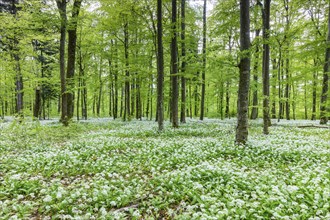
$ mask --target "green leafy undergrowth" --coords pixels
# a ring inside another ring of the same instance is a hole
[[[135,121],[129,122],[100,120],[91,122],[73,123],[68,127],[63,127],[57,123],[41,124],[37,122],[28,122],[1,125],[0,148],[0,219],[155,219],[330,219],[330,162],[329,130],[320,128],[302,129],[285,121],[283,126],[271,126],[271,134],[267,136],[262,134],[262,126],[260,122],[254,122],[250,132],[249,141],[246,146],[238,146],[234,144],[235,120],[220,121],[216,120],[196,121],[192,120],[176,129],[172,129],[167,122],[165,132],[158,133],[156,123],[147,121]]]

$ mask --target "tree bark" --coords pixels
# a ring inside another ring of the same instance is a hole
[[[185,11],[186,9],[185,8],[186,0],[181,0],[181,45],[181,57],[182,61],[181,66],[182,77],[181,78],[181,109],[180,122],[182,123],[186,123],[186,80],[185,76],[186,62],[186,54],[185,35]]]
[[[260,29],[257,29],[256,32],[256,38],[257,42],[255,54],[255,61],[253,71],[254,72],[253,77],[253,92],[251,118],[253,120],[257,119],[258,117],[258,76],[259,58],[259,50],[260,52],[259,43],[259,39]]]
[[[178,58],[177,37],[177,27],[176,22],[177,24],[177,0],[172,0],[172,17],[171,21],[172,25],[172,29],[171,48],[171,72],[172,84],[171,103],[172,123],[172,127],[176,128],[179,126],[178,119],[178,96],[179,92],[178,83],[178,75],[177,77],[178,71]]]
[[[329,79],[328,75],[330,71],[330,1],[329,3],[328,22],[328,32],[326,44],[327,45],[326,50],[325,57],[324,70],[322,88],[321,100],[320,111],[320,124],[327,124],[328,120],[327,112],[328,90]]]
[[[68,120],[72,119],[74,110],[74,81],[75,67],[76,55],[77,33],[77,22],[80,10],[82,0],[75,0],[73,5],[72,14],[71,20],[67,29],[68,29],[68,48],[67,69],[67,110]]]
[[[246,144],[248,137],[248,99],[249,95],[250,73],[250,51],[249,53],[250,47],[250,17],[249,8],[250,4],[249,0],[240,0],[240,47],[241,55],[239,67],[239,87],[238,91],[237,114],[236,142],[238,144]]]
[[[317,90],[316,92],[317,84],[317,74],[315,71],[313,74],[313,85],[312,100],[312,115],[311,120],[316,120],[316,108],[317,102],[316,104],[317,94]]]
[[[65,0],[58,0],[56,1],[60,16],[61,18],[60,39],[60,47],[59,51],[60,55],[60,69],[61,89],[61,117],[60,121],[62,122],[64,126],[68,126],[67,97],[66,79],[65,64],[65,50],[67,21],[66,8],[66,4],[67,4]]]
[[[129,50],[128,52],[129,46],[129,39],[128,26],[128,22],[126,22],[124,26],[124,39],[125,65],[125,106],[124,117],[124,121],[129,120],[130,120],[130,112],[131,114],[130,107],[130,82],[129,59]]]
[[[41,101],[42,103],[41,94],[41,90],[39,86],[37,86],[37,88],[35,90],[35,98],[34,109],[33,113],[34,119],[38,119],[40,118],[41,108]]]
[[[268,128],[270,124],[270,120],[269,109],[270,111],[269,103],[270,93],[269,76],[270,52],[269,43],[270,19],[270,6],[271,0],[265,0],[264,2],[263,23],[263,37],[264,41],[263,48],[263,80],[263,97],[264,95],[263,102],[263,133],[265,134],[269,134],[269,130]]]
[[[164,105],[163,107],[164,99],[164,92],[163,94],[164,86],[164,65],[163,44],[163,36],[162,15],[162,0],[157,0],[157,114],[158,130],[161,131],[164,129]]]
[[[204,0],[203,9],[203,40],[202,63],[203,67],[202,68],[202,83],[201,88],[202,86],[201,97],[201,107],[200,116],[200,120],[203,120],[204,118],[205,99],[205,91],[206,83],[205,85],[206,61],[206,7],[207,5],[206,0]]]

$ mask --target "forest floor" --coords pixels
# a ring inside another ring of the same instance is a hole
[[[281,121],[270,128],[270,135],[266,136],[262,134],[262,120],[252,121],[250,125],[248,145],[244,147],[234,145],[236,120],[206,120],[202,122],[195,120],[190,120],[178,129],[172,129],[167,122],[165,132],[157,133],[157,123],[148,121],[139,121],[125,122],[106,119],[96,119],[85,122],[74,123],[67,127],[62,127],[56,120],[47,123],[27,122],[20,124],[14,122],[0,123],[0,219],[196,219],[330,219],[330,129],[298,126],[314,125],[318,122],[304,121]]]

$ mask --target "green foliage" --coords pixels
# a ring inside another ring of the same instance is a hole
[[[214,218],[220,219],[235,216],[239,218],[308,218],[313,217],[328,218],[330,197],[328,186],[330,182],[328,163],[329,138],[327,129],[315,128],[297,128],[297,125],[309,125],[307,121],[298,121],[294,123],[283,122],[274,127],[270,136],[263,136],[261,123],[256,121],[251,124],[250,141],[246,147],[238,146],[233,143],[235,120],[208,120],[204,122],[191,121],[177,129],[172,129],[167,122],[163,133],[157,133],[157,124],[145,121],[122,122],[122,121],[97,120],[83,123],[73,123],[68,127],[63,127],[58,123],[41,124],[37,122],[8,123],[2,124],[0,140],[1,145],[0,191],[1,215],[5,218],[15,218],[28,219],[32,216],[60,218],[119,218],[164,218],[185,219]]]

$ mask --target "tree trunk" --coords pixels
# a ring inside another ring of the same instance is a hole
[[[23,79],[20,64],[20,59],[18,54],[14,54],[15,63],[16,81],[15,83],[16,87],[15,89],[16,93],[16,113],[18,117],[23,117],[23,94],[24,96],[23,89]],[[17,40],[14,40],[16,45],[14,46],[16,47],[18,43]],[[19,51],[16,51],[13,53],[17,53]]]
[[[225,96],[226,102],[225,113],[225,117],[230,119],[231,118],[230,113],[230,90],[229,92],[230,87],[230,83],[229,78],[226,83],[226,98]]]
[[[102,74],[103,71],[102,66],[103,60],[101,56],[100,61],[99,74],[98,78],[99,82],[99,92],[97,101],[96,106],[96,113],[98,117],[100,117],[101,105],[103,89]]]
[[[81,5],[82,0],[75,0],[73,5],[71,21],[68,30],[68,48],[67,69],[67,108],[68,120],[72,119],[74,111],[74,81],[75,67],[76,55],[77,33],[77,21]]]
[[[290,92],[291,88],[290,83],[290,75],[289,71],[290,65],[289,54],[290,40],[287,35],[290,28],[289,9],[289,0],[284,0],[285,6],[284,4],[286,13],[285,15],[286,23],[285,29],[284,42],[286,43],[285,54],[285,75],[286,79],[285,94],[285,107],[286,119],[289,120],[290,120]]]
[[[206,9],[207,3],[206,5],[206,0],[204,0],[203,11],[203,43],[202,65],[203,65],[202,70],[202,83],[201,100],[201,107],[200,116],[200,120],[203,120],[204,118],[205,99],[205,86],[206,61]]]
[[[114,69],[115,67],[114,74],[114,92],[113,115],[113,119],[119,118],[118,117],[118,85],[118,53],[117,42],[116,40],[114,44],[115,48],[115,64]]]
[[[163,44],[163,36],[162,15],[162,0],[157,0],[157,114],[158,130],[161,131],[164,129],[164,105],[163,107],[164,99],[164,91],[163,93],[164,87],[164,65]]]
[[[185,36],[185,11],[186,9],[185,8],[186,0],[181,0],[181,42],[182,40],[181,47],[181,57],[182,61],[181,66],[182,77],[181,78],[181,109],[180,122],[182,123],[186,123],[186,81],[185,77],[186,61],[186,55]]]
[[[253,70],[254,74],[253,75],[253,95],[251,117],[249,118],[253,119],[253,120],[258,118],[258,76],[259,58],[259,50],[260,52],[259,43],[259,39],[260,29],[257,29],[256,32],[256,40],[257,42],[255,54],[255,61]]]
[[[33,113],[34,119],[36,119],[40,118],[41,108],[41,101],[42,103],[41,96],[41,90],[39,86],[37,86],[37,88],[35,90],[35,98],[34,109]]]
[[[250,47],[250,17],[249,8],[250,4],[249,0],[240,0],[240,47],[241,55],[239,67],[240,76],[239,79],[239,86],[238,93],[237,110],[238,114],[237,115],[236,141],[237,144],[246,144],[248,136],[248,103],[249,91],[250,69],[250,51],[249,53]]]
[[[130,120],[130,113],[131,115],[130,106],[130,82],[129,59],[129,53],[128,49],[129,45],[128,24],[127,21],[124,26],[124,39],[125,65],[125,77],[126,75],[125,82],[125,106],[124,117],[124,121],[129,120]]]
[[[178,96],[179,92],[178,83],[178,75],[177,77],[178,71],[178,58],[177,37],[177,30],[176,26],[177,20],[177,0],[172,0],[172,17],[171,21],[172,25],[172,29],[171,48],[171,72],[172,84],[171,103],[172,123],[172,127],[176,128],[179,126],[178,119]]]
[[[270,91],[269,86],[269,72],[270,52],[269,43],[270,19],[270,4],[271,0],[265,0],[264,2],[263,23],[263,38],[264,40],[263,49],[263,97],[264,95],[263,102],[263,133],[265,134],[269,134],[269,130],[268,128],[270,124],[270,120],[269,111],[270,107],[269,106]]]
[[[283,67],[282,64],[283,63],[282,58],[282,49],[280,45],[279,48],[279,52],[278,69],[278,92],[279,104],[278,121],[279,122],[282,118],[283,112],[283,108],[282,93],[282,89],[281,82],[284,81],[280,79],[284,77],[281,77],[282,67]]]
[[[328,88],[329,80],[328,75],[330,71],[330,1],[329,3],[328,22],[328,34],[326,44],[327,45],[326,50],[325,57],[324,70],[322,88],[321,98],[320,113],[320,124],[327,124],[328,120],[327,111]]]
[[[317,74],[315,71],[313,74],[313,85],[312,100],[312,116],[311,120],[316,120],[316,108],[317,102],[316,104],[317,94],[317,90],[316,92],[317,86]]]
[[[276,119],[276,82],[277,84],[276,79],[277,73],[276,75],[277,69],[277,63],[276,59],[273,59],[272,65],[273,67],[272,78],[273,78],[272,95],[272,103],[271,118]]]
[[[60,47],[59,51],[60,55],[60,68],[61,88],[61,117],[60,121],[62,122],[64,126],[68,126],[67,97],[66,81],[65,62],[65,53],[66,33],[67,20],[66,9],[66,4],[67,4],[65,0],[58,0],[56,1],[60,16],[61,18],[60,39]]]

